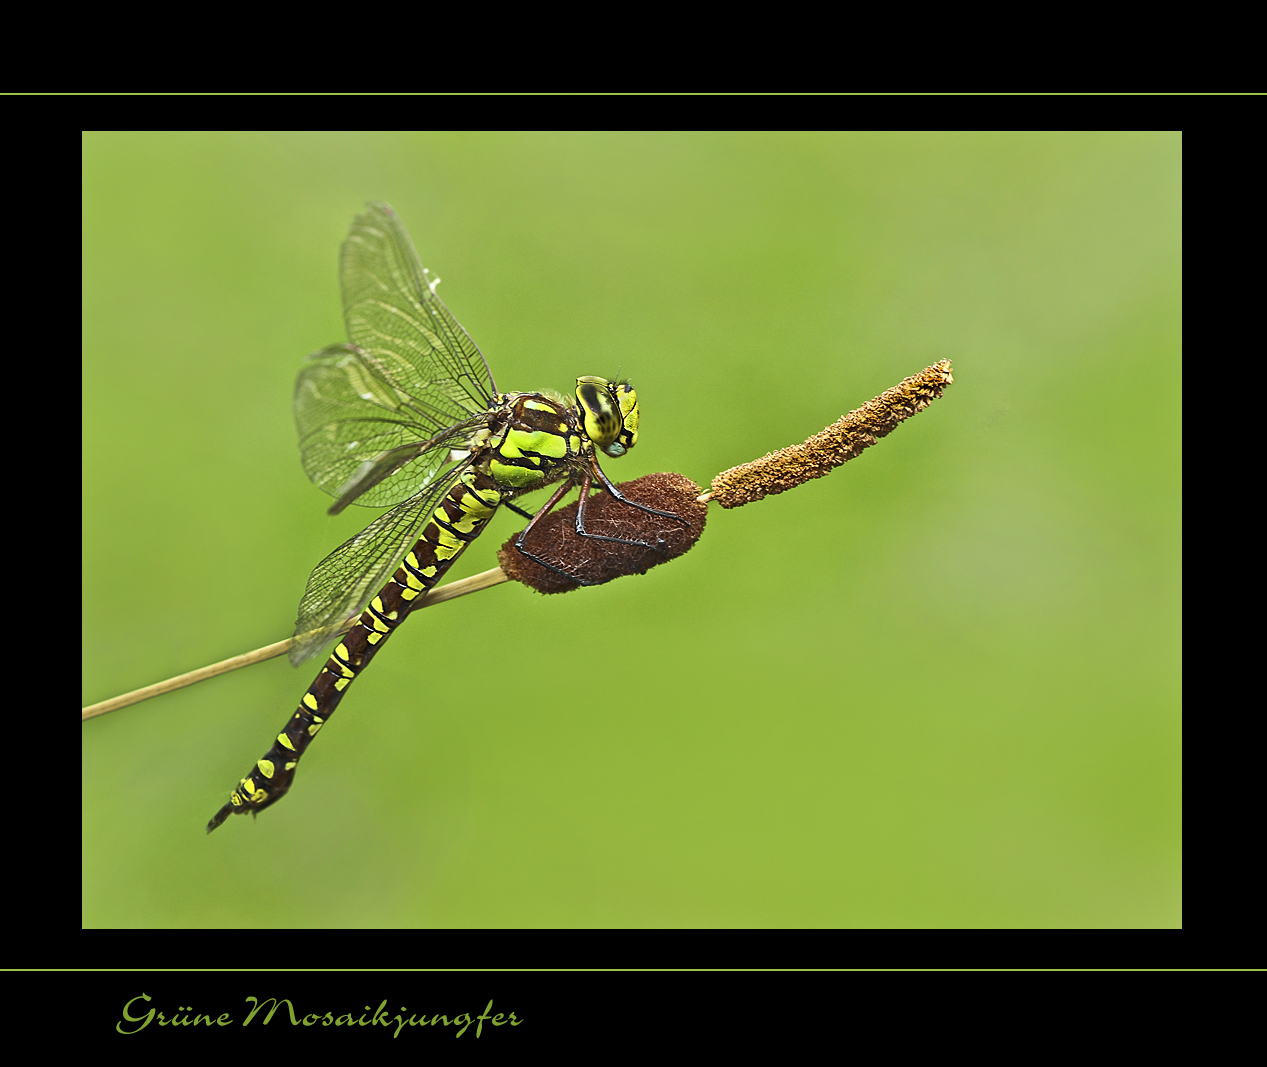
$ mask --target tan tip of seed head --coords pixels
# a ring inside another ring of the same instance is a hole
[[[733,508],[798,486],[809,480],[824,476],[888,434],[902,421],[918,413],[941,395],[947,385],[953,381],[950,360],[942,360],[903,381],[844,416],[840,420],[803,442],[766,455],[760,459],[734,467],[717,475],[704,497],[715,501],[725,508]]]

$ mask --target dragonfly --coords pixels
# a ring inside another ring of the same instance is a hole
[[[581,487],[575,532],[593,540],[657,549],[652,543],[586,532],[585,504],[595,484],[628,507],[685,523],[679,516],[628,500],[608,478],[597,457],[623,457],[638,441],[639,407],[631,382],[579,376],[571,398],[555,392],[499,392],[484,356],[436,294],[439,279],[422,267],[406,229],[389,205],[373,201],[354,220],[340,255],[341,289],[348,340],[309,355],[295,383],[294,406],[302,463],[310,480],[335,498],[330,515],[353,505],[392,507],[314,567],[301,600],[290,658],[295,667],[318,654],[355,616],[273,743],[206,826],[209,834],[234,814],[257,814],[281,799],[292,786],[299,759],[377,651],[485,528],[502,505],[529,520],[513,542],[521,555],[583,586],[594,582],[536,555],[529,544],[534,527],[572,488]],[[514,505],[516,497],[557,482],[560,486],[534,515]]]

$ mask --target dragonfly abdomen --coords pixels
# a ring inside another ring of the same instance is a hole
[[[292,783],[298,761],[319,730],[336,709],[348,687],[426,592],[434,586],[459,556],[464,548],[481,533],[485,524],[509,493],[488,475],[473,468],[439,501],[420,537],[391,578],[338,643],[271,747],[234,790],[228,803],[208,822],[207,831],[212,832],[232,814],[258,813],[284,796]]]

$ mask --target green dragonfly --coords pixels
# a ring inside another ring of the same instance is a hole
[[[513,545],[523,556],[582,585],[592,583],[536,555],[526,544],[536,524],[576,485],[581,491],[575,526],[580,537],[656,549],[650,543],[585,532],[585,505],[595,481],[625,505],[681,522],[681,517],[627,500],[602,471],[597,456],[620,457],[638,442],[639,408],[633,385],[592,376],[578,377],[573,399],[554,393],[499,393],[482,353],[434,292],[439,281],[421,266],[404,226],[386,203],[372,203],[355,219],[341,254],[341,289],[349,343],[332,345],[309,356],[297,380],[294,403],[303,466],[310,480],[337,499],[328,511],[335,515],[350,504],[393,507],[319,563],[310,576],[299,609],[291,661],[296,666],[315,655],[357,614],[273,743],[206,826],[209,833],[233,814],[258,813],[279,800],[290,789],[299,759],[373,655],[504,505],[530,520]],[[562,483],[535,516],[514,506],[515,497],[555,482]]]

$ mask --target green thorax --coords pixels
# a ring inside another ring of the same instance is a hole
[[[596,376],[578,377],[575,403],[544,393],[509,393],[499,395],[487,413],[487,422],[471,438],[470,451],[476,455],[476,466],[486,470],[498,484],[513,492],[526,491],[561,479],[598,448],[613,458],[622,455],[636,443],[639,412],[635,390],[627,383],[612,383]]]

